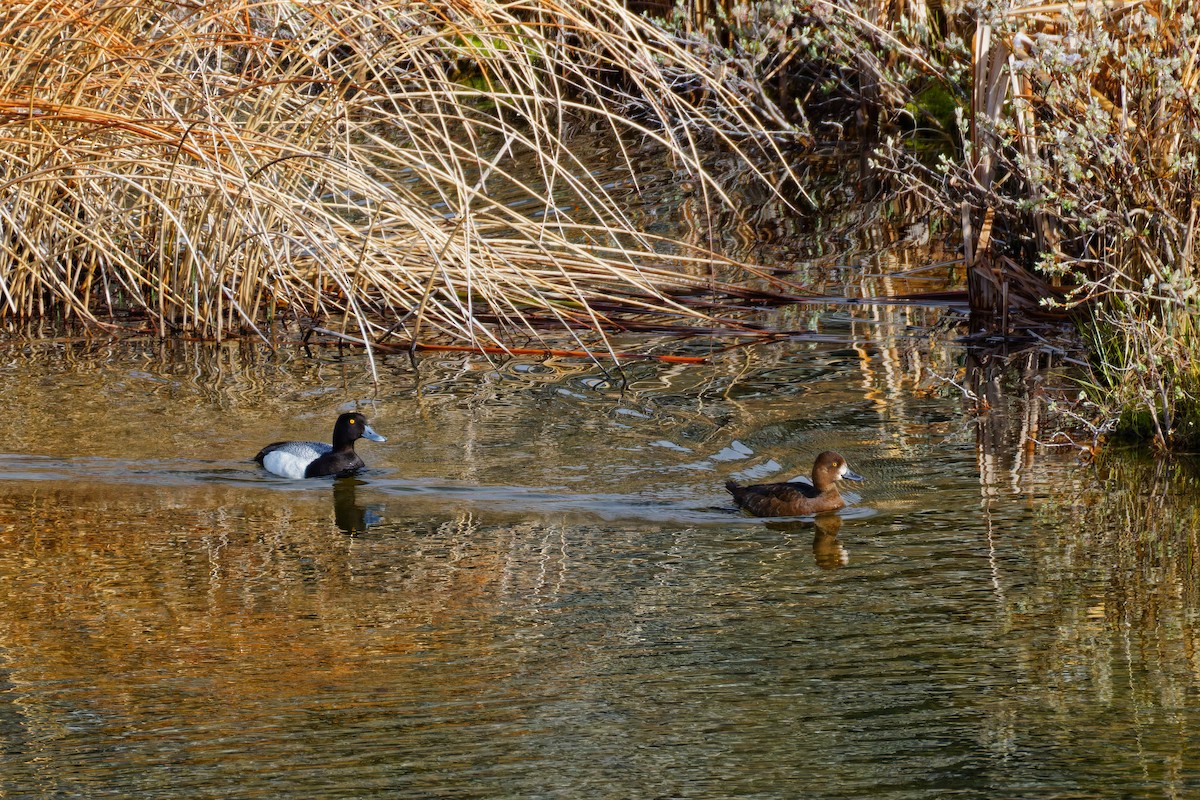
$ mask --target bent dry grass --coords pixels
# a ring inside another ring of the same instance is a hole
[[[537,333],[530,319],[551,319],[568,331],[616,327],[612,309],[696,320],[706,313],[685,298],[696,291],[734,289],[714,277],[740,268],[701,243],[662,240],[639,232],[620,201],[571,149],[570,130],[583,122],[609,129],[618,144],[634,136],[660,145],[709,210],[728,205],[721,186],[703,165],[707,148],[723,148],[753,172],[764,154],[781,165],[776,134],[759,123],[770,101],[723,72],[698,42],[681,39],[618,7],[585,1],[569,7],[540,3],[452,5],[409,3],[299,5],[272,0],[210,7],[94,1],[77,7],[46,1],[4,8],[0,35],[0,313],[15,317],[55,315],[98,323],[122,311],[147,316],[161,333],[181,331],[219,338],[281,317],[345,318],[365,342],[402,325],[412,338],[438,337],[503,346],[512,332]]]

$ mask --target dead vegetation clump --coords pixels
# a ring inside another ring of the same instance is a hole
[[[128,4],[94,0],[79,7],[49,1],[5,6],[0,31],[0,314],[12,317],[56,315],[100,323],[125,313],[148,318],[161,333],[188,332],[214,338],[254,330],[282,316],[342,320],[367,342],[388,331],[501,345],[515,332],[530,333],[533,318],[569,330],[613,328],[621,311],[693,319],[704,314],[683,299],[700,289],[721,292],[715,269],[737,267],[706,248],[644,234],[629,220],[626,203],[571,150],[570,131],[583,120],[609,130],[618,144],[634,137],[660,144],[709,205],[723,204],[722,188],[705,169],[700,145],[721,147],[751,166],[768,153],[778,162],[778,130],[763,126],[765,100],[702,59],[688,43],[620,7],[585,1],[568,7],[533,0],[517,4],[327,3]]]

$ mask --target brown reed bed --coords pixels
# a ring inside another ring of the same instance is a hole
[[[722,187],[703,165],[706,152],[720,148],[753,172],[765,155],[782,164],[772,103],[697,42],[676,36],[619,6],[588,0],[567,6],[535,0],[515,3],[329,3],[127,4],[101,0],[71,5],[44,1],[3,7],[0,29],[0,315],[18,318],[53,316],[99,324],[123,313],[147,317],[159,331],[221,338],[288,317],[345,318],[366,342],[402,323],[410,338],[439,337],[503,347],[509,331],[529,332],[528,317],[559,319],[563,329],[605,329],[620,312],[655,313],[694,321],[706,315],[688,294],[737,290],[715,276],[749,274],[702,245],[659,239],[639,231],[605,183],[571,149],[571,130],[585,123],[608,129],[617,143],[636,137],[657,143],[711,209],[728,205]]]

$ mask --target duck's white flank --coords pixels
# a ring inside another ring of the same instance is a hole
[[[307,466],[322,455],[331,451],[333,446],[326,443],[291,441],[268,453],[263,459],[263,467],[272,473],[288,479],[304,479]]]

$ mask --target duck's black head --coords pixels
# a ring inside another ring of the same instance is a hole
[[[335,450],[353,447],[353,442],[361,438],[365,438],[372,441],[383,442],[387,439],[375,432],[370,426],[365,416],[356,412],[340,414],[335,424],[332,443]]]

